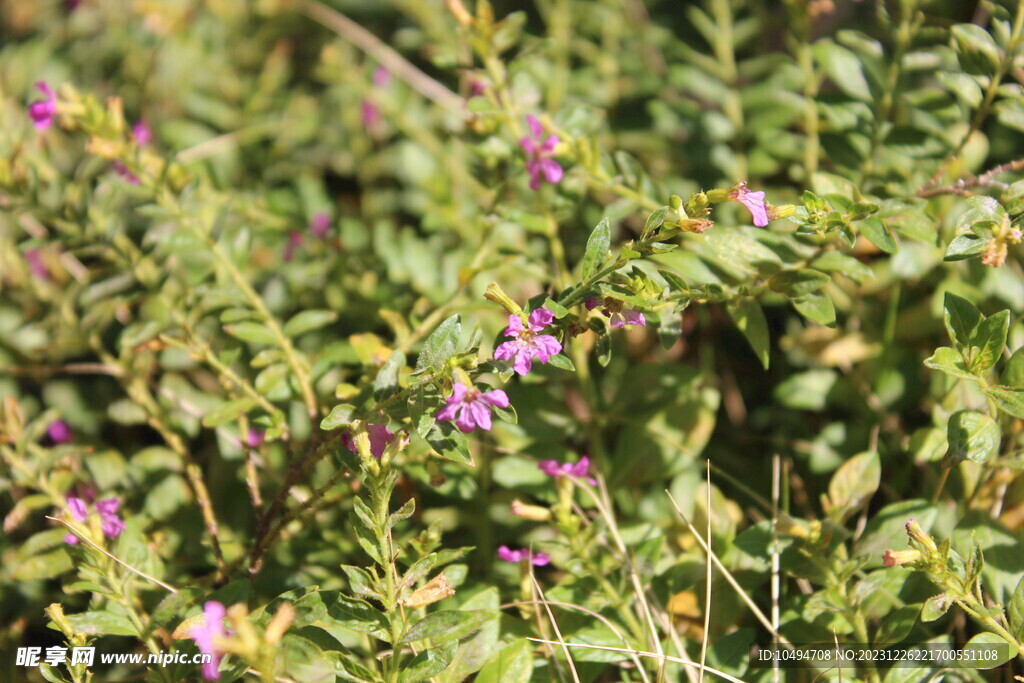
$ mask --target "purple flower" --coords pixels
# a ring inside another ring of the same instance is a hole
[[[372,78],[374,86],[378,88],[386,87],[391,82],[391,75],[389,71],[382,66],[378,66],[375,70]]]
[[[68,509],[76,521],[83,522],[87,519],[87,510],[85,501],[80,498],[68,496]],[[78,537],[69,532],[63,537],[66,544],[74,545],[78,543]]]
[[[436,419],[444,421],[454,420],[456,425],[462,432],[467,433],[478,427],[486,431],[490,430],[492,426],[492,420],[490,412],[490,406],[505,408],[509,407],[509,400],[504,390],[494,390],[486,392],[482,392],[475,387],[469,388],[459,382],[453,385],[453,393],[447,398],[447,404],[436,413]]]
[[[764,227],[768,225],[769,221],[764,191],[752,192],[747,189],[746,182],[740,182],[735,187],[730,194],[731,198],[744,204],[750,212],[753,218],[754,225],[758,227]]]
[[[51,126],[57,110],[55,94],[45,82],[39,81],[34,86],[45,95],[46,99],[32,103],[28,108],[28,113],[34,122],[34,126],[39,130],[43,130],[47,129]]]
[[[545,308],[539,308],[530,313],[527,326],[525,326],[521,317],[513,314],[509,315],[509,325],[503,334],[507,337],[515,337],[513,341],[504,342],[494,351],[494,358],[501,360],[513,360],[513,370],[520,375],[526,375],[532,369],[532,359],[536,357],[545,365],[551,356],[557,355],[563,347],[552,335],[538,334],[554,320],[554,313]]]
[[[202,669],[202,677],[207,680],[216,680],[220,679],[219,666],[224,653],[216,647],[216,640],[228,636],[222,623],[226,613],[226,608],[222,603],[215,601],[207,601],[204,606],[204,625],[192,627],[189,632],[189,637],[195,641],[200,653],[211,655],[211,661],[203,664]]]
[[[558,184],[563,176],[563,168],[551,158],[559,140],[558,136],[553,134],[542,140],[543,134],[543,128],[537,118],[531,114],[526,117],[532,134],[520,139],[520,144],[527,157],[526,166],[530,176],[530,188],[535,191],[540,188],[541,178],[552,184]]]
[[[386,448],[395,439],[395,435],[383,425],[370,425],[367,430],[369,434],[371,454],[376,458],[380,459]],[[348,448],[353,453],[358,455],[358,451],[355,440],[351,434],[347,433],[342,435],[341,439],[344,446]]]
[[[116,538],[125,530],[125,524],[117,514],[120,504],[116,498],[108,498],[97,502],[94,507],[101,519],[101,528],[104,535],[109,538]],[[72,496],[68,496],[68,509],[76,521],[85,522],[88,517],[88,509],[84,499]],[[64,540],[67,544],[76,545],[79,539],[73,533],[67,533]]]
[[[290,262],[294,257],[296,251],[302,244],[304,240],[303,234],[295,229],[288,234],[288,241],[285,247],[283,258],[285,262]]]
[[[139,120],[132,128],[132,135],[138,145],[143,146],[148,145],[152,140],[152,132],[147,123],[143,120]]]
[[[637,325],[646,326],[645,317],[640,311],[632,309],[625,309],[622,302],[609,297],[604,300],[604,306],[601,311],[602,314],[610,319],[610,326],[614,328],[621,328],[627,325]],[[588,310],[592,310],[603,303],[596,297],[588,297],[585,301],[585,305]]]
[[[29,249],[24,252],[24,257],[29,266],[30,271],[33,277],[42,280],[47,280],[51,277],[49,271],[43,262],[40,251],[36,249]]]
[[[503,545],[498,548],[497,554],[502,561],[518,563],[527,558],[529,558],[530,563],[536,566],[544,566],[550,563],[550,556],[544,552],[531,553],[529,549],[525,548],[512,550],[508,546]]]
[[[315,237],[319,239],[326,237],[330,230],[331,226],[331,220],[329,215],[323,212],[319,212],[314,215],[310,221],[309,228],[310,233]]]
[[[361,119],[364,128],[368,130],[374,130],[380,125],[381,119],[381,114],[379,109],[374,103],[369,100],[363,100],[361,106]]]
[[[251,448],[257,448],[263,444],[265,440],[265,432],[254,427],[249,428],[246,438],[246,444]]]
[[[135,185],[139,185],[140,181],[138,177],[128,169],[126,165],[121,161],[115,160],[111,164],[116,173],[124,180],[129,183]]]
[[[590,485],[596,485],[597,481],[589,475],[590,462],[588,456],[584,456],[576,463],[563,463],[561,464],[554,460],[549,460],[541,461],[538,465],[539,469],[546,474],[553,477],[566,476],[585,479]]]
[[[62,420],[55,420],[48,425],[47,430],[47,435],[52,442],[56,445],[66,444],[72,441],[73,437],[72,431],[68,423]]]

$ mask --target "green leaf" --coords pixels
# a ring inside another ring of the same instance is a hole
[[[768,283],[771,289],[793,299],[801,297],[818,291],[830,281],[830,277],[826,274],[812,269],[804,269],[796,271],[784,271],[771,278]]]
[[[858,225],[859,232],[873,244],[886,253],[893,254],[897,252],[898,247],[894,238],[888,226],[879,218],[872,217],[859,222]]]
[[[384,398],[398,390],[399,380],[399,374],[401,369],[405,367],[405,354],[400,350],[395,350],[379,368],[373,383],[374,397],[379,400]]]
[[[837,250],[829,250],[817,257],[811,264],[815,269],[832,272],[837,272],[857,282],[873,276],[873,270],[854,257]]]
[[[606,257],[610,247],[611,235],[610,223],[606,216],[593,230],[587,242],[586,248],[582,263],[581,279],[586,281],[599,271]]]
[[[825,294],[817,292],[795,299],[791,300],[792,305],[802,315],[813,322],[830,327],[834,327],[836,322],[835,308],[832,299]]]
[[[986,247],[989,240],[978,236],[973,233],[965,233],[954,238],[948,247],[944,257],[944,261],[951,262],[963,260],[974,257],[982,253]]]
[[[769,368],[770,340],[767,322],[761,307],[757,300],[752,298],[742,298],[731,303],[728,307],[728,312],[736,325],[744,335],[765,369]]]
[[[1013,656],[1010,645],[1005,640],[994,633],[984,632],[976,635],[969,640],[964,647],[964,651],[974,653],[966,656],[965,660],[971,661],[978,669],[992,669],[1008,662]],[[1000,655],[994,659],[988,655],[992,652],[996,652]]]
[[[862,65],[854,53],[836,44],[829,39],[821,39],[813,47],[814,56],[834,83],[844,94],[859,100],[870,101],[872,96]]]
[[[400,683],[416,683],[440,674],[448,667],[454,657],[458,644],[455,640],[436,647],[432,647],[418,654],[408,662],[403,664],[399,679]]]
[[[1001,378],[1002,383],[1011,387],[1024,388],[1024,345],[1013,353],[1002,373]]]
[[[942,592],[927,599],[923,604],[920,615],[920,620],[925,623],[934,621],[944,616],[954,602],[948,592]]]
[[[938,81],[965,103],[972,107],[976,108],[982,103],[983,95],[981,88],[975,78],[965,73],[959,72],[939,72],[935,74]]]
[[[1006,211],[996,198],[989,196],[976,196],[967,199],[966,203],[968,208],[958,217],[955,228],[955,234],[960,235],[969,232],[976,223],[982,222],[1001,223],[1006,216]]]
[[[77,633],[93,635],[101,634],[106,635],[119,635],[139,637],[139,633],[127,616],[104,611],[91,611],[67,616],[67,619]]]
[[[918,605],[910,604],[891,610],[882,621],[872,642],[873,645],[899,643],[908,635],[918,619],[921,609]]]
[[[457,351],[457,347],[461,334],[461,320],[459,315],[453,315],[440,324],[424,343],[417,360],[416,369],[421,370],[441,366]]]
[[[494,619],[484,623],[478,631],[461,642],[450,666],[438,678],[438,683],[460,683],[477,671],[491,658],[498,648],[498,638],[500,631],[500,619]],[[475,610],[479,609],[498,610],[500,603],[498,589],[492,587],[483,590],[469,598],[462,606],[462,610]]]
[[[342,570],[348,579],[351,590],[354,594],[363,596],[383,601],[383,597],[378,589],[377,584],[368,571],[359,567],[348,565],[341,565]]]
[[[947,428],[947,436],[949,448],[944,465],[950,467],[968,459],[974,462],[983,463],[998,455],[1001,436],[999,425],[988,415],[973,411],[962,410],[955,413],[950,417]]]
[[[563,354],[559,354],[549,357],[549,364],[554,367],[573,372],[575,371],[575,366],[569,358]]]
[[[335,591],[322,593],[324,603],[327,607],[327,616],[323,621],[360,633],[365,633],[386,641],[390,636],[390,628],[386,616],[365,601],[345,596]]]
[[[970,368],[974,372],[981,375],[989,370],[1001,356],[1005,346],[1009,327],[1010,310],[1002,310],[979,323],[970,338],[972,353]],[[975,353],[974,348],[978,349]]]
[[[841,520],[846,518],[868,502],[878,489],[881,478],[881,467],[878,452],[869,451],[854,456],[842,464],[834,474],[829,484],[829,501],[833,510],[838,510],[838,515]]]
[[[307,332],[324,327],[336,321],[339,315],[334,311],[326,310],[307,310],[299,313],[287,321],[283,328],[284,334],[289,337],[296,337]]]
[[[214,428],[235,420],[252,408],[256,405],[256,400],[246,397],[227,402],[209,412],[203,419],[203,425],[208,428]]]
[[[457,610],[443,610],[431,613],[411,627],[401,641],[403,643],[410,643],[429,638],[434,645],[460,639],[479,629],[485,622],[498,618],[499,614],[497,610],[484,609],[467,611]]]
[[[659,228],[664,224],[666,217],[671,210],[669,206],[662,206],[651,213],[646,220],[643,231],[643,235],[645,236],[649,235]]]
[[[976,377],[968,368],[960,352],[950,347],[939,347],[932,356],[924,361],[925,366],[931,369],[940,371],[950,376],[967,379],[975,379]]]
[[[355,406],[348,404],[342,404],[334,406],[328,416],[323,419],[320,424],[321,429],[328,431],[350,424],[354,418],[355,410]]]
[[[533,670],[532,647],[529,641],[520,639],[504,648],[489,660],[485,666],[481,669],[475,680],[476,683],[529,683]]]
[[[965,59],[964,66],[969,70],[991,75],[995,73],[1000,67],[1000,54],[999,49],[992,37],[986,30],[976,24],[957,24],[951,28],[951,33],[956,45],[958,54]]]
[[[239,323],[224,326],[225,331],[235,337],[244,341],[260,344],[272,345],[276,343],[276,338],[270,329],[263,324],[251,321],[237,322]]]
[[[1011,634],[1020,642],[1024,640],[1024,577],[1022,577],[1017,586],[1007,606],[1007,615]]]
[[[1003,412],[1018,418],[1024,419],[1024,389],[1013,388],[996,385],[990,386],[984,390],[985,394],[990,397]]]
[[[11,573],[12,578],[21,581],[30,581],[51,579],[72,569],[74,564],[67,550],[63,548],[57,548],[49,552],[34,554],[17,564]]]

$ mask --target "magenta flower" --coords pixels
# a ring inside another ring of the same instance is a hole
[[[374,72],[372,80],[375,87],[380,88],[386,87],[391,82],[391,75],[389,71],[382,66],[378,66]]]
[[[133,172],[131,172],[123,162],[116,160],[111,163],[112,167],[119,176],[128,183],[135,185],[140,185],[140,180]]]
[[[285,247],[283,258],[285,262],[290,262],[294,257],[297,250],[302,244],[304,240],[303,234],[295,229],[288,234],[288,241]]]
[[[513,314],[509,315],[509,325],[503,334],[507,337],[515,337],[513,341],[504,342],[494,351],[494,358],[501,360],[513,360],[513,370],[520,375],[526,375],[532,369],[532,359],[537,358],[542,363],[546,364],[551,356],[557,355],[563,347],[553,336],[539,333],[554,320],[554,313],[545,308],[539,308],[530,313],[526,327],[521,317]]]
[[[526,166],[530,176],[530,188],[535,191],[540,188],[541,178],[552,184],[558,184],[563,176],[563,168],[551,158],[555,148],[559,142],[559,138],[553,134],[542,140],[543,134],[543,128],[537,118],[531,114],[526,117],[532,134],[520,139],[520,144],[527,157]]]
[[[118,500],[114,498],[97,501],[95,508],[101,519],[101,528],[104,535],[109,538],[116,538],[125,530],[125,524],[117,514],[120,504]],[[77,497],[68,496],[68,510],[77,522],[85,522],[88,517],[88,510],[85,500]],[[65,543],[72,545],[77,544],[79,539],[74,534],[68,533],[65,537]]]
[[[601,311],[602,315],[610,319],[610,326],[614,328],[621,328],[627,325],[635,325],[646,326],[645,316],[638,310],[624,308],[622,302],[611,298],[604,299],[604,306]],[[585,305],[588,310],[592,310],[603,303],[596,297],[588,297],[585,301]]]
[[[30,271],[33,277],[42,280],[47,280],[51,277],[49,271],[43,262],[40,251],[36,249],[29,249],[24,252],[24,257],[29,266]]]
[[[395,439],[395,435],[383,425],[370,425],[367,430],[369,432],[370,446],[371,453],[375,458],[380,459],[385,450]],[[342,444],[353,453],[358,455],[358,451],[355,440],[351,434],[347,433],[341,436]]]
[[[544,566],[550,563],[550,556],[544,552],[531,553],[529,549],[525,548],[512,550],[508,546],[503,545],[498,548],[497,554],[502,561],[518,563],[527,558],[529,558],[530,563],[536,566]]]
[[[263,444],[265,440],[265,432],[254,427],[250,427],[246,437],[246,445],[252,448],[257,448]]]
[[[368,130],[375,130],[379,127],[381,120],[381,114],[379,109],[374,103],[369,100],[363,100],[361,106],[361,119],[364,128]]]
[[[227,636],[222,622],[226,615],[226,608],[222,603],[215,601],[207,601],[204,606],[204,625],[192,627],[189,632],[189,637],[194,640],[200,652],[211,656],[211,661],[203,664],[202,669],[202,677],[207,680],[216,680],[220,679],[219,668],[224,653],[216,647],[216,640]]]
[[[147,123],[143,120],[139,120],[132,128],[132,135],[138,145],[143,146],[148,145],[152,140],[152,132]]]
[[[47,431],[47,435],[54,445],[59,445],[71,442],[73,438],[72,431],[68,423],[62,420],[57,420],[48,424]]]
[[[482,392],[475,387],[469,388],[459,382],[453,385],[453,391],[447,400],[447,404],[438,411],[435,416],[438,420],[447,421],[455,420],[455,424],[462,432],[467,433],[478,427],[486,431],[490,430],[492,426],[492,420],[490,412],[490,406],[505,408],[509,407],[509,400],[504,390],[494,390],[486,392]]]
[[[43,130],[47,129],[51,126],[57,111],[56,98],[55,94],[45,82],[39,81],[34,86],[45,95],[46,99],[32,103],[28,108],[28,114],[33,121],[35,127],[39,130]]]
[[[554,460],[549,460],[541,461],[538,465],[539,469],[546,474],[553,477],[566,476],[585,479],[590,485],[596,485],[597,481],[589,475],[590,462],[588,456],[584,456],[576,463],[563,463],[561,464]]]
[[[739,182],[730,193],[730,198],[745,205],[750,212],[753,218],[754,225],[758,227],[764,227],[768,225],[769,221],[765,199],[765,191],[752,192],[747,189],[746,182]]]
[[[331,220],[329,215],[323,212],[319,212],[314,215],[310,221],[309,228],[310,233],[315,237],[319,239],[326,237],[330,230],[331,226]]]

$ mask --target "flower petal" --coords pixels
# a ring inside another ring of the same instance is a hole
[[[504,408],[508,408],[510,404],[507,394],[500,389],[490,391],[480,394],[479,400],[487,405]]]
[[[536,140],[540,140],[543,133],[543,127],[537,118],[533,114],[529,114],[526,118],[531,132],[533,136]]]
[[[539,308],[530,313],[529,318],[530,327],[533,331],[538,332],[542,330],[554,320],[554,313],[546,308]]]
[[[540,161],[541,169],[547,182],[554,184],[558,184],[563,177],[563,169],[557,162],[551,159],[544,159]]]

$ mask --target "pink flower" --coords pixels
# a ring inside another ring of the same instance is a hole
[[[606,298],[604,301],[605,306],[601,310],[601,314],[610,319],[610,326],[614,328],[621,328],[627,325],[635,325],[646,326],[645,316],[638,310],[624,308],[622,302],[611,298]],[[597,297],[588,297],[585,301],[585,305],[588,310],[592,310],[602,303]]]
[[[531,553],[529,549],[525,548],[512,550],[508,546],[503,545],[498,548],[497,554],[502,561],[518,563],[527,558],[529,558],[530,563],[536,566],[544,566],[550,563],[550,556],[544,552]]]
[[[331,226],[331,220],[329,215],[323,212],[319,212],[314,215],[310,221],[309,228],[310,233],[315,237],[319,239],[326,237],[330,230]]]
[[[251,448],[257,448],[263,444],[265,440],[265,432],[254,427],[249,428],[246,438],[246,444]]]
[[[32,103],[28,108],[28,113],[30,117],[34,122],[34,126],[39,130],[43,130],[47,129],[51,126],[57,110],[55,94],[45,82],[39,81],[34,86],[45,95],[46,99]]]
[[[114,498],[97,501],[95,508],[101,519],[101,528],[104,535],[109,538],[116,538],[125,530],[125,524],[117,514],[120,504],[118,500]],[[77,522],[86,522],[89,513],[85,500],[77,497],[68,496],[68,510]],[[67,544],[76,545],[79,539],[73,533],[67,533],[64,540]]]
[[[367,430],[369,432],[370,446],[371,453],[375,458],[380,459],[386,448],[395,439],[395,435],[383,425],[370,425]],[[358,455],[358,450],[354,439],[351,434],[347,433],[342,435],[341,439],[344,446],[348,448],[351,452]]]
[[[490,406],[505,408],[509,407],[509,400],[504,390],[494,390],[486,392],[482,392],[475,387],[469,388],[459,382],[453,385],[453,393],[447,398],[447,404],[438,411],[435,416],[438,420],[447,421],[455,420],[455,424],[462,432],[467,433],[478,427],[486,431],[490,430],[492,426],[492,420],[490,412]]]
[[[563,176],[563,168],[551,158],[559,141],[558,136],[553,134],[542,140],[543,134],[543,128],[537,118],[531,114],[526,117],[532,134],[520,139],[520,144],[527,157],[526,166],[530,176],[530,188],[535,191],[540,188],[541,178],[552,184],[558,184]]]
[[[211,661],[203,664],[202,669],[202,677],[207,680],[216,680],[220,678],[219,669],[220,663],[224,653],[216,647],[216,640],[228,636],[222,623],[226,613],[226,608],[222,603],[215,601],[207,601],[204,606],[204,625],[192,627],[189,632],[189,637],[195,641],[200,653],[211,655]]]
[[[139,185],[140,181],[138,177],[128,169],[126,165],[121,161],[115,160],[111,164],[116,173],[124,180],[129,183],[135,185]]]
[[[73,437],[72,431],[68,423],[62,420],[57,420],[50,423],[47,429],[47,435],[52,442],[56,445],[66,444],[72,441]]]
[[[138,145],[143,146],[148,145],[152,140],[152,132],[147,123],[143,120],[139,120],[132,128],[132,135]]]
[[[374,86],[378,88],[386,87],[391,82],[391,75],[389,71],[382,66],[378,66],[375,70],[372,78]]]
[[[302,244],[304,240],[303,234],[295,229],[288,234],[288,241],[285,247],[283,258],[285,262],[290,262],[294,257],[296,251]]]
[[[24,257],[29,266],[30,271],[33,277],[42,280],[47,280],[51,277],[49,271],[43,262],[40,251],[36,249],[29,249],[24,252]]]
[[[363,100],[361,107],[361,119],[364,128],[368,130],[375,130],[380,125],[381,119],[380,109],[374,103],[369,100]]]
[[[526,375],[532,369],[532,359],[536,357],[545,365],[551,356],[556,355],[561,351],[562,345],[551,335],[537,334],[553,321],[554,313],[545,308],[539,308],[530,313],[527,326],[525,326],[521,317],[513,314],[509,315],[509,325],[503,334],[507,337],[516,337],[513,341],[504,342],[494,351],[494,358],[501,360],[513,360],[513,370],[520,375]]]
[[[768,225],[769,221],[765,199],[765,194],[763,191],[753,192],[749,191],[746,186],[746,182],[740,182],[735,187],[730,194],[731,199],[738,201],[745,205],[750,212],[753,218],[754,225],[760,227],[764,227]]]
[[[589,475],[590,462],[588,456],[582,456],[578,462],[574,464],[568,463],[559,464],[556,460],[549,460],[541,461],[538,465],[539,469],[546,474],[553,477],[566,476],[585,479],[590,485],[596,485],[597,481]]]

